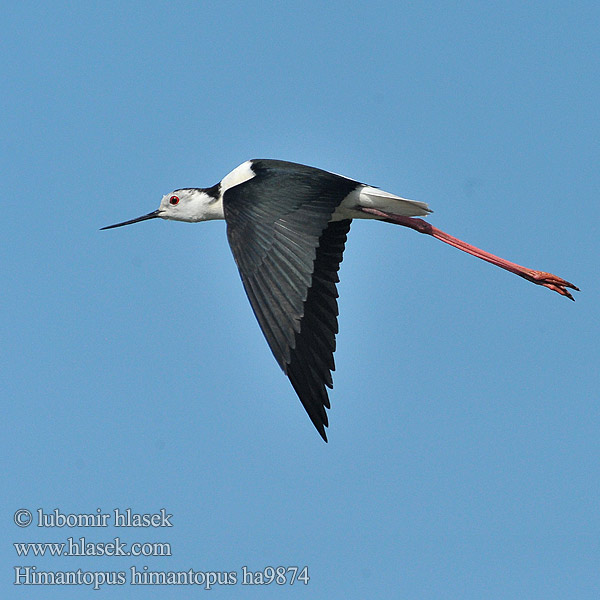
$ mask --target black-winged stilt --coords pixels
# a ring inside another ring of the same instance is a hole
[[[246,292],[264,335],[278,363],[291,382],[310,418],[323,439],[327,441],[325,430],[328,420],[325,408],[331,408],[326,387],[331,388],[338,312],[336,283],[351,219],[376,219],[408,227],[429,235],[573,300],[568,288],[578,290],[576,286],[555,275],[526,268],[488,253],[445,233],[419,218],[431,212],[425,203],[406,199],[348,178],[315,168],[278,160],[257,159],[244,162],[211,188],[182,188],[164,196],[157,210],[139,218],[102,228],[108,229],[155,218],[192,222],[222,219],[226,220],[228,240]]]

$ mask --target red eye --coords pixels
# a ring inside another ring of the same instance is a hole
[[[174,195],[170,197],[169,201],[171,205],[176,205],[178,204],[180,200],[177,196]]]

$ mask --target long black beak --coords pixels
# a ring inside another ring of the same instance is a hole
[[[101,228],[100,230],[105,230],[109,229],[123,226],[143,221],[160,217],[158,209],[146,215],[124,222]]]

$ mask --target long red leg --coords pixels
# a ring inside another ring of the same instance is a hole
[[[422,219],[396,215],[371,208],[360,207],[361,212],[373,215],[384,221],[408,227],[422,233],[430,235],[437,239],[488,262],[520,276],[535,284],[543,286],[573,300],[575,300],[567,288],[579,291],[579,288],[565,280],[550,273],[530,269],[501,258],[467,243],[438,229]]]

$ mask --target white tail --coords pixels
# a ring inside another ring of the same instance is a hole
[[[365,186],[360,190],[359,199],[359,206],[367,208],[375,209],[403,216],[425,216],[432,212],[426,203],[403,198],[377,188],[369,186]]]

